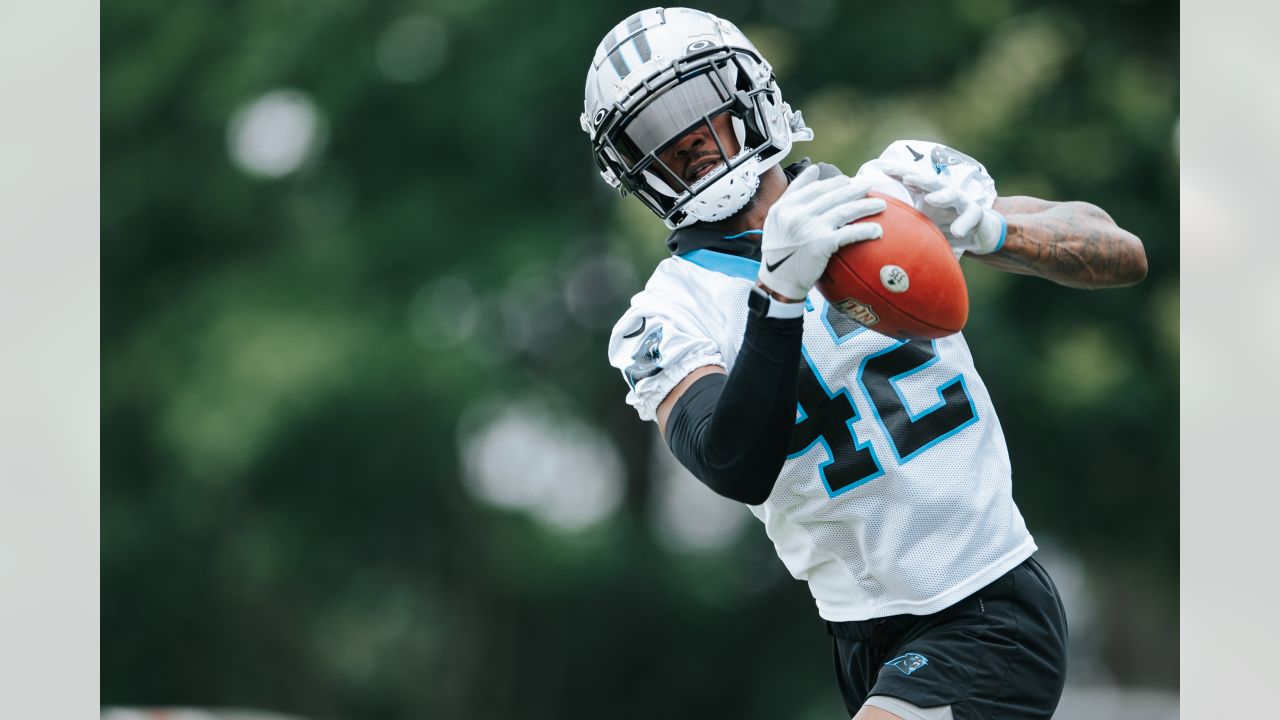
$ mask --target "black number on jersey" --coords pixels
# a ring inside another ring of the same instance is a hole
[[[873,405],[880,423],[890,440],[899,463],[905,463],[928,448],[959,431],[976,420],[975,408],[964,384],[963,376],[958,374],[938,387],[939,401],[923,411],[914,415],[909,410],[896,384],[898,380],[921,370],[937,361],[937,354],[932,342],[910,341],[866,358],[858,375],[858,380]]]
[[[805,454],[815,443],[820,443],[826,448],[829,459],[819,466],[819,473],[829,494],[834,496],[882,475],[883,471],[868,441],[859,444],[851,424],[860,417],[846,387],[834,393],[829,390],[812,364],[806,351],[802,356],[797,387],[798,417],[792,432],[788,458]]]
[[[857,371],[856,382],[870,402],[877,421],[887,437],[898,462],[903,464],[975,421],[977,416],[961,374],[938,386],[939,402],[913,415],[897,387],[898,381],[935,363],[938,356],[931,342],[908,341],[867,357]],[[847,387],[830,391],[806,353],[802,357],[797,389],[798,413],[789,448],[789,458],[799,457],[821,442],[829,458],[819,466],[819,474],[829,494],[833,497],[879,477],[884,473],[870,441],[859,442],[852,425],[861,418]]]

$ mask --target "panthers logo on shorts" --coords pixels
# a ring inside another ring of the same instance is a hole
[[[904,674],[909,675],[928,664],[928,660],[924,656],[917,653],[907,653],[885,663],[885,667],[894,667]]]

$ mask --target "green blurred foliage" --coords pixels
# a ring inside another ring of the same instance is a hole
[[[103,5],[102,48],[102,697],[104,704],[254,705],[321,718],[636,717],[837,717],[842,712],[828,665],[827,639],[803,585],[790,580],[758,527],[726,551],[684,557],[661,547],[649,519],[653,433],[622,401],[626,387],[603,358],[608,328],[664,250],[662,225],[632,200],[618,201],[597,178],[577,122],[585,68],[603,32],[641,5],[633,3],[294,0],[213,3],[134,0]],[[1105,624],[1108,669],[1120,681],[1176,686],[1177,668],[1177,12],[1169,3],[988,0],[868,5],[821,0],[722,0],[702,6],[737,21],[775,59],[784,92],[819,134],[803,153],[853,170],[899,136],[941,139],[985,161],[1002,193],[1094,201],[1145,241],[1152,273],[1139,287],[1088,293],[966,265],[974,303],[967,337],[1002,417],[1015,469],[1015,494],[1032,529],[1085,559]],[[625,465],[625,502],[609,520],[579,532],[555,530],[522,514],[492,509],[464,489],[459,422],[475,405],[541,397],[608,434]],[[270,180],[242,173],[228,153],[231,118],[255,97],[284,87],[303,92],[321,112],[321,143],[297,172]],[[421,14],[439,28],[419,79],[395,81],[379,66],[396,20]],[[604,276],[586,262],[607,255],[625,262]],[[461,312],[472,324],[450,336]]]

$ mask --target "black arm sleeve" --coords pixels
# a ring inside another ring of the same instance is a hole
[[[752,505],[763,503],[770,494],[786,456],[795,419],[797,382],[804,318],[781,319],[752,316],[748,318],[743,343],[731,373],[706,375],[693,383],[677,401],[666,424],[668,446],[683,465],[718,494]]]

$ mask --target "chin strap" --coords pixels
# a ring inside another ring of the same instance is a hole
[[[757,156],[753,156],[706,187],[701,189],[695,187],[696,197],[685,206],[684,210],[689,217],[701,222],[714,222],[728,218],[746,206],[759,187],[760,181],[760,163]]]

